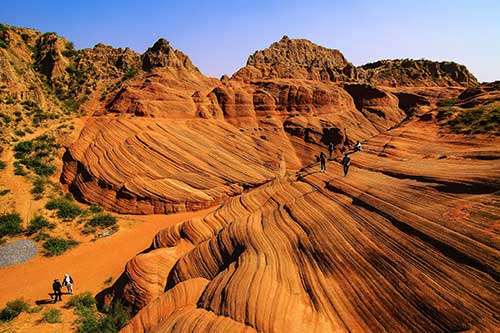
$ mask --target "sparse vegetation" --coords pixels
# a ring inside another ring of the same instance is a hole
[[[22,233],[22,219],[18,213],[5,213],[0,215],[0,238],[6,236],[14,236]]]
[[[65,219],[73,219],[82,214],[82,210],[68,197],[59,197],[50,200],[46,203],[45,208],[49,210],[57,210],[57,217]]]
[[[61,317],[61,312],[60,310],[55,308],[50,308],[52,309],[47,309],[47,310],[43,312],[41,321],[43,322],[52,323],[58,323],[62,322]]]
[[[88,292],[75,296],[73,296],[67,306],[74,309],[79,318],[77,319],[78,327],[77,332],[82,333],[104,332],[109,333],[119,332],[126,324],[130,317],[130,311],[119,301],[113,302],[106,313],[99,313],[96,309],[95,304],[95,300],[89,292]]]
[[[481,107],[470,109],[446,108],[439,109],[436,119],[443,121],[442,125],[448,127],[453,133],[468,134],[489,134],[500,135],[500,108],[488,109],[485,107]]]
[[[23,141],[18,143],[14,146],[15,158],[28,169],[40,176],[49,176],[55,173],[56,167],[51,163],[54,157],[55,151],[59,146],[55,141],[54,137],[47,135],[42,135],[30,141]]]
[[[91,204],[90,208],[89,206],[89,211],[95,214],[100,213],[103,211],[102,207],[98,205],[94,204]]]
[[[0,39],[0,47],[6,49],[7,49],[8,46],[4,40]]]
[[[0,170],[5,169],[6,165],[6,163],[5,162],[0,160]]]
[[[77,310],[93,307],[96,303],[95,299],[90,292],[85,292],[80,294],[72,296],[70,300],[67,305],[70,308],[74,308]]]
[[[35,195],[34,196],[36,200],[41,199],[43,194],[45,190],[45,179],[41,177],[37,177],[34,182],[33,184],[33,188],[31,189],[31,193]]]
[[[104,280],[103,284],[104,282],[104,285],[110,285],[112,283],[113,279],[114,278],[110,276],[110,277],[105,280]]]
[[[3,189],[5,190],[0,190],[0,196],[3,196],[9,193],[10,191],[10,189]]]
[[[20,298],[15,300],[7,302],[6,306],[0,313],[0,321],[7,322],[12,320],[17,317],[20,313],[24,311],[28,311],[29,307],[29,305],[22,299]]]
[[[43,247],[45,251],[44,254],[47,256],[56,256],[60,255],[68,250],[72,247],[76,246],[78,243],[77,241],[70,239],[66,239],[55,237],[54,238],[50,238],[43,243]]]
[[[46,228],[51,229],[55,227],[55,223],[50,223],[47,219],[42,216],[38,215],[31,219],[28,225],[28,226],[27,230],[28,234],[33,234],[37,232]]]
[[[110,214],[104,214],[100,213],[91,218],[87,223],[89,226],[94,227],[107,228],[116,225],[117,219],[113,216]]]

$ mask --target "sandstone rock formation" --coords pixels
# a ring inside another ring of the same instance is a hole
[[[316,165],[286,179],[275,180],[230,200],[205,218],[190,220],[159,232],[149,249],[132,260],[111,295],[130,301],[137,314],[122,332],[199,332],[213,330],[237,332],[379,332],[433,332],[472,331],[492,332],[499,325],[498,310],[499,247],[497,241],[499,210],[497,193],[500,187],[499,149],[493,138],[477,138],[465,144],[462,136],[444,134],[434,122],[415,120],[379,135],[365,142],[362,152],[352,155],[353,164],[348,178],[340,177],[340,166],[331,161],[327,174],[316,173]],[[160,277],[153,267],[161,267],[164,276]],[[490,160],[474,157],[489,154]],[[129,290],[136,290],[132,298]]]
[[[234,74],[232,78],[243,80],[272,79],[278,78],[289,79],[306,79],[328,81],[354,81],[357,77],[357,68],[347,61],[340,51],[329,49],[315,44],[305,39],[290,39],[285,35],[281,40],[273,44],[268,48],[264,50],[256,52],[248,58],[247,65]]]

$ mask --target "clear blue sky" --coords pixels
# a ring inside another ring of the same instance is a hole
[[[480,81],[500,80],[500,0],[424,0],[404,1],[375,0],[357,1],[313,0],[304,1],[288,0],[210,0],[159,1],[97,0],[78,1],[64,0],[4,0],[1,5],[0,22],[18,26],[31,27],[45,32],[54,31],[74,42],[77,48],[91,47],[99,42],[118,47],[129,47],[142,53],[160,37],[168,39],[174,47],[183,50],[206,75],[219,77],[223,74],[231,74],[245,64],[247,57],[255,51],[266,47],[286,34],[292,38],[306,38],[323,46],[339,49],[355,66],[380,59],[401,58],[424,58],[434,60],[450,60],[465,64]]]

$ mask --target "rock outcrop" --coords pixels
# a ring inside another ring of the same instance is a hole
[[[268,48],[256,52],[248,58],[247,65],[234,74],[233,78],[246,81],[262,79],[306,79],[328,81],[354,81],[357,77],[357,68],[347,61],[340,51],[326,48],[315,44],[305,39],[290,39],[285,35],[281,40],[273,44]]]
[[[422,86],[436,86],[445,87],[449,86],[470,87],[480,85],[477,80],[468,70],[465,66],[450,61],[440,62],[427,60],[397,59],[395,60],[383,60],[363,65],[358,68],[360,76],[372,84],[377,85],[396,87],[401,86],[421,87]]]
[[[148,250],[140,254],[127,265],[127,270],[114,287],[100,295],[100,299],[115,297],[128,301],[137,313],[123,332],[193,332],[215,330],[238,332],[375,332],[409,332],[494,331],[500,322],[496,314],[498,310],[499,248],[495,238],[499,215],[497,193],[500,188],[499,151],[494,139],[477,138],[464,145],[462,136],[441,133],[437,125],[428,121],[414,120],[402,126],[379,135],[364,143],[362,152],[352,155],[353,164],[348,177],[340,177],[340,165],[330,161],[327,173],[316,173],[316,167],[307,168],[295,176],[273,181],[230,200],[204,218],[193,219],[159,232]],[[487,153],[495,158],[481,159],[470,157]],[[153,267],[161,267],[164,276],[159,277]],[[161,259],[168,253],[170,260]]]

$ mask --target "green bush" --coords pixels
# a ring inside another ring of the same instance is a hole
[[[80,294],[72,296],[68,303],[67,302],[67,307],[76,309],[91,308],[96,304],[96,300],[95,299],[90,292],[85,292]]]
[[[89,209],[90,211],[91,212],[95,214],[100,213],[103,211],[102,207],[98,205],[94,204],[92,204]]]
[[[110,227],[116,224],[117,220],[115,217],[110,214],[102,214],[102,213],[94,216],[87,224],[93,227],[98,227],[105,228]]]
[[[55,308],[52,308],[47,310],[42,313],[42,322],[53,323],[58,323],[62,322],[61,317],[61,312],[60,310]]]
[[[30,220],[27,230],[28,234],[33,234],[45,228],[53,229],[55,226],[55,224],[51,223],[45,218],[42,216],[36,216]]]
[[[0,237],[6,236],[8,235],[13,236],[22,233],[22,220],[19,214],[17,213],[8,213],[6,214],[1,214],[0,217]]]
[[[19,161],[17,161],[13,163],[14,167],[14,173],[15,175],[26,176],[27,174],[23,167]]]
[[[65,239],[56,237],[54,238],[50,238],[43,243],[43,247],[45,250],[45,255],[48,256],[56,256],[60,255],[65,252],[72,247],[76,246],[79,243],[74,240],[70,239]]]
[[[31,193],[36,195],[40,195],[44,193],[45,189],[45,181],[43,178],[39,177],[37,177],[34,182],[33,184],[33,188],[31,189]]]
[[[6,167],[6,162],[0,160],[0,170],[3,169],[7,168]]]
[[[55,141],[54,137],[47,135],[42,135],[30,141],[24,141],[17,143],[14,147],[15,154],[14,157],[19,161],[15,161],[26,166],[30,170],[34,171],[37,175],[44,176],[49,176],[54,174],[56,170],[56,167],[50,163],[53,159],[54,152],[59,146]],[[18,173],[22,175],[23,169],[18,167]]]
[[[127,323],[130,318],[130,311],[124,306],[122,302],[118,300],[113,302],[109,310],[101,320],[100,323],[101,332],[119,332]]]
[[[22,299],[20,298],[15,300],[7,302],[6,306],[0,313],[0,321],[6,322],[12,320],[20,314],[21,312],[26,311],[29,309],[29,305]]]
[[[78,206],[69,199],[64,197],[58,197],[60,198],[51,199],[44,207],[50,210],[57,210],[57,217],[65,219],[72,219],[80,215],[82,211]]]
[[[24,33],[23,34],[22,32],[21,37],[25,43],[26,41],[27,43],[28,38],[29,40],[29,35]]]
[[[3,189],[5,190],[0,190],[0,196],[3,196],[9,193],[10,191],[10,189]]]
[[[111,305],[107,313],[103,314],[97,312],[93,306],[80,308],[76,312],[79,317],[77,321],[78,325],[77,333],[92,333],[99,332],[112,333],[119,332],[127,323],[130,317],[130,311],[119,301],[114,301]]]
[[[8,46],[5,41],[0,39],[0,47],[6,49],[7,49]]]

